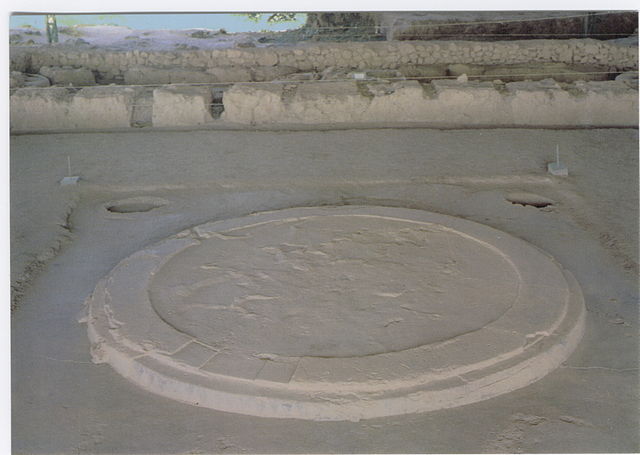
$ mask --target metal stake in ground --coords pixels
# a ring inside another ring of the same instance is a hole
[[[79,176],[72,176],[71,167],[71,163],[70,156],[67,156],[67,176],[63,178],[60,182],[60,185],[73,185],[77,184],[80,178]]]
[[[557,176],[568,176],[568,170],[567,166],[561,164],[559,156],[559,145],[556,145],[556,161],[554,162],[548,163],[547,167],[550,174]]]

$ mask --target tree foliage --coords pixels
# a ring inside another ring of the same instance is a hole
[[[264,15],[268,15],[267,20],[268,23],[275,23],[295,21],[297,13],[283,12],[278,12],[276,13],[246,13],[249,19],[255,22],[259,22]]]

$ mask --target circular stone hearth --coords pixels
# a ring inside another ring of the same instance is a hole
[[[524,241],[483,225],[449,216],[402,208],[345,206],[287,209],[205,224],[180,233],[126,258],[101,280],[87,302],[89,334],[94,362],[107,362],[121,374],[149,391],[199,406],[256,416],[324,420],[353,420],[442,409],[483,400],[528,385],[560,365],[576,347],[584,329],[584,303],[577,281],[549,256]]]

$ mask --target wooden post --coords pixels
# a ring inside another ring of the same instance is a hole
[[[51,14],[46,14],[46,29],[48,42],[49,44],[54,43],[58,43],[58,31],[57,26],[56,19],[55,15]]]

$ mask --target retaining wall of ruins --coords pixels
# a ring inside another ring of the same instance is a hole
[[[456,63],[486,65],[497,65],[543,63],[589,64],[609,67],[621,70],[638,69],[638,47],[618,45],[610,42],[587,39],[572,39],[568,40],[529,40],[501,42],[443,41],[420,41],[304,44],[293,46],[180,51],[146,51],[72,50],[61,47],[23,48],[11,50],[11,70],[36,73],[44,66],[64,66],[81,67],[105,74],[109,77],[121,77],[126,79],[127,73],[146,68],[180,68],[184,70],[210,71],[213,76],[209,82],[215,82],[215,70],[221,68],[260,68],[266,72],[275,70],[268,68],[281,67],[290,72],[319,71],[331,67],[362,69],[369,68],[396,68],[402,65],[431,65]],[[136,77],[130,73],[129,79]]]
[[[638,127],[638,47],[588,39],[528,40],[506,42],[420,41],[347,43],[309,43],[293,46],[182,51],[111,51],[102,49],[82,51],[63,47],[12,48],[10,69],[27,73],[41,72],[60,87],[30,87],[11,89],[11,131],[16,132],[47,130],[98,130],[137,127],[277,126],[298,124],[355,125],[362,124],[389,125],[406,124],[454,127],[486,126],[491,127]],[[626,80],[602,80],[622,71],[632,71]],[[108,79],[118,79],[122,85],[94,86]],[[458,80],[429,79],[430,71],[436,77],[461,75]],[[532,71],[532,79],[557,76],[557,80],[525,80]],[[370,77],[375,71],[393,73],[398,77],[383,75]],[[402,80],[413,71],[420,80]],[[303,72],[315,79],[321,73],[322,80],[305,80]]]
[[[422,84],[416,81],[376,82],[357,81],[307,82],[298,84],[254,83],[235,84],[225,92],[221,103],[215,102],[215,91],[209,86],[161,86],[143,94],[140,87],[112,86],[77,89],[53,88],[24,88],[15,90],[11,97],[11,131],[16,132],[47,130],[97,130],[129,128],[138,126],[171,127],[244,126],[325,125],[397,125],[401,124],[437,127],[638,127],[638,86],[624,81],[578,82],[562,86],[552,80],[505,83],[479,82],[465,82],[445,80]],[[224,109],[221,114],[215,110],[220,104]]]

